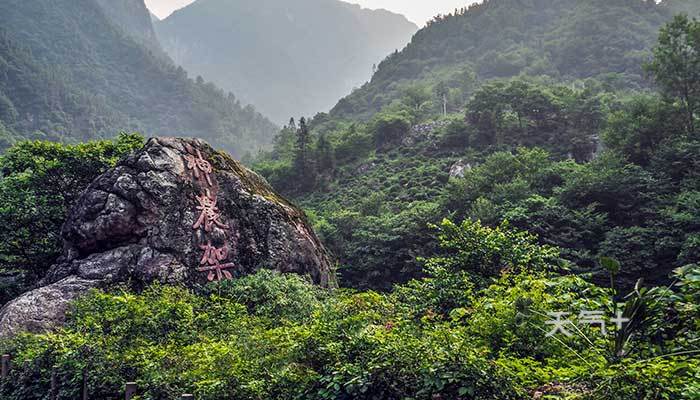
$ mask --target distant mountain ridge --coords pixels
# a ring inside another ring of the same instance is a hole
[[[122,0],[118,1],[112,0],[95,0],[102,8],[110,19],[127,33],[150,48],[155,49],[160,48],[151,20],[151,16],[145,4],[144,0]]]
[[[69,141],[111,136],[120,131],[136,130],[148,135],[175,135],[200,137],[239,155],[265,146],[278,130],[276,126],[252,108],[242,106],[236,98],[201,79],[191,80],[183,69],[178,67],[157,47],[149,14],[142,0],[6,0],[0,3],[0,24],[4,31],[5,45],[0,48],[0,58],[15,61],[0,63],[0,71],[6,70],[6,74],[0,74],[0,117],[6,131],[4,135]]]
[[[473,74],[478,81],[523,75],[537,76],[556,81],[570,81],[589,78],[597,78],[621,89],[643,87],[649,84],[640,66],[649,58],[651,46],[655,43],[659,27],[677,13],[700,14],[700,0],[665,0],[658,4],[651,0],[486,0],[452,14],[436,18],[414,35],[411,42],[406,48],[383,61],[369,83],[341,100],[331,111],[334,116],[351,119],[356,118],[367,119],[383,107],[400,98],[407,87],[416,84],[433,87],[442,81],[451,90],[465,84],[463,76]]]
[[[199,0],[155,24],[157,33],[162,45],[175,61],[189,71],[203,76],[251,103],[278,123],[285,122],[292,116],[312,115],[319,111],[328,110],[339,98],[371,77],[373,63],[377,64],[394,50],[402,48],[418,27],[403,16],[383,10],[368,10],[356,5],[333,0]]]

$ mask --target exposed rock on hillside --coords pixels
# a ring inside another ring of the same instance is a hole
[[[470,171],[472,169],[472,165],[470,163],[466,163],[461,159],[454,163],[451,167],[449,173],[450,178],[464,178],[466,172]]]
[[[149,140],[144,148],[123,160],[114,168],[97,178],[83,194],[64,225],[62,233],[65,241],[64,254],[38,288],[19,297],[0,310],[0,336],[7,336],[24,330],[41,331],[62,323],[69,302],[91,288],[127,283],[137,288],[154,281],[189,285],[248,274],[262,268],[271,268],[282,272],[309,275],[315,283],[327,287],[335,285],[329,257],[305,219],[302,211],[276,194],[263,179],[223,153],[217,152],[199,139],[158,138]]]

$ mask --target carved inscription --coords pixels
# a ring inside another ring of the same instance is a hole
[[[192,148],[187,148],[188,154],[184,156],[187,169],[191,171],[196,181],[207,187],[196,197],[197,203],[196,210],[200,212],[199,216],[191,228],[196,231],[204,227],[205,234],[210,234],[216,226],[225,231],[229,229],[228,225],[221,221],[221,214],[217,206],[218,187],[213,176],[213,169],[211,163],[203,157],[199,149],[193,152]],[[230,262],[225,262],[229,255],[229,249],[227,245],[215,247],[209,239],[206,245],[199,246],[203,253],[197,272],[207,273],[208,281],[220,281],[226,279],[233,279],[233,275],[228,270],[237,268],[235,264]]]
[[[201,152],[198,148],[196,151],[196,156],[192,154],[185,155],[186,164],[188,169],[192,171],[195,179],[199,180],[203,177],[206,182],[209,186],[212,186],[211,174],[213,170],[211,164],[206,160],[202,156]]]
[[[206,272],[208,273],[207,277],[209,281],[228,279],[232,279],[233,278],[231,274],[227,269],[236,268],[233,263],[221,263],[226,260],[228,256],[228,248],[225,246],[221,248],[217,248],[209,243],[200,247],[204,252],[203,256],[200,262],[199,272]]]
[[[221,215],[216,205],[217,201],[217,196],[211,194],[209,189],[196,198],[199,204],[196,209],[200,211],[200,215],[196,222],[193,225],[193,229],[197,230],[203,225],[206,232],[211,232],[214,226],[216,226],[222,229],[228,229],[228,226],[220,221]]]

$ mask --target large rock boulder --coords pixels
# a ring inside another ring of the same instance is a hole
[[[8,336],[25,330],[35,332],[50,329],[63,322],[68,303],[91,288],[103,288],[123,282],[138,289],[152,282],[193,285],[249,274],[262,268],[307,275],[317,284],[327,287],[335,286],[330,258],[307,222],[302,211],[275,193],[266,181],[231,158],[197,139],[158,138],[149,140],[143,149],[125,158],[114,168],[97,178],[85,191],[67,218],[62,231],[65,244],[64,253],[37,288],[8,303],[0,312],[0,336]]]

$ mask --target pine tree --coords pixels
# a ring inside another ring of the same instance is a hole
[[[316,160],[317,166],[319,173],[324,174],[332,174],[335,167],[335,163],[333,146],[328,140],[325,134],[323,132],[318,138],[316,146]]]
[[[295,157],[294,164],[297,174],[300,178],[302,187],[308,187],[308,182],[310,177],[309,170],[308,150],[310,139],[310,134],[304,116],[299,121],[299,127],[297,130],[297,136]]]

